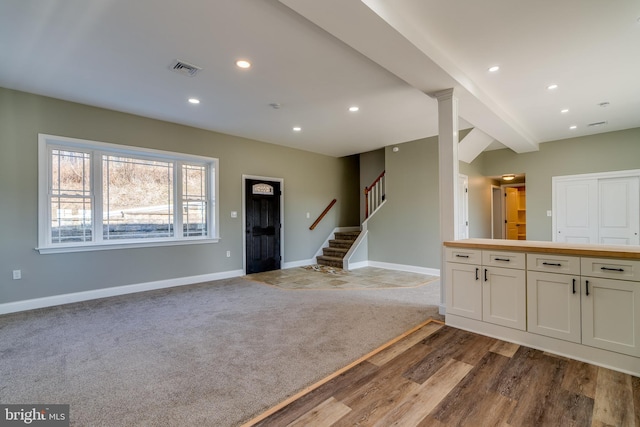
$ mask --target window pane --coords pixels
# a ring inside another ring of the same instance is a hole
[[[54,149],[51,156],[52,163],[50,181],[50,192],[49,196],[51,211],[51,243],[87,242],[92,240],[91,227],[91,205],[92,197],[90,189],[90,167],[91,157],[90,153],[66,151]]]
[[[183,218],[183,230],[184,236],[206,236],[208,231],[207,228],[207,192],[206,183],[207,171],[205,165],[186,165],[185,163],[182,167]]]
[[[155,161],[126,157],[104,155],[103,160],[103,236],[104,240],[170,237],[174,235],[173,226],[173,166],[172,162]]]

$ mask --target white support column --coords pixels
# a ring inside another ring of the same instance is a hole
[[[434,94],[438,102],[439,126],[439,191],[441,252],[440,275],[441,297],[440,313],[444,314],[446,306],[446,276],[444,248],[442,242],[455,239],[456,234],[458,210],[458,176],[459,172],[458,155],[458,100],[452,88]]]

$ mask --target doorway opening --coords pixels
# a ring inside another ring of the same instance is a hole
[[[512,240],[526,240],[527,233],[526,230],[526,186],[524,182],[523,183],[502,185],[502,189],[504,194],[504,228],[503,235],[505,239]]]
[[[489,193],[490,201],[490,235],[492,239],[502,239],[523,240],[527,240],[526,184],[526,175],[522,173],[497,176],[488,176],[487,178],[491,181]]]
[[[503,215],[502,204],[503,198],[502,196],[503,192],[500,186],[492,185],[491,188],[491,239],[503,239]]]
[[[243,176],[243,220],[245,233],[244,246],[244,264],[245,274],[249,274],[280,269],[283,256],[283,235],[284,231],[282,225],[283,200],[282,191],[283,183],[282,179],[250,176]]]

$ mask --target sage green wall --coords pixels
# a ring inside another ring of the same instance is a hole
[[[439,204],[438,139],[434,137],[395,145],[400,150],[393,152],[391,146],[385,148],[386,190],[386,202],[382,207],[368,222],[369,237],[369,260],[374,261],[440,269]]]
[[[168,279],[238,270],[242,269],[243,226],[241,218],[242,204],[242,174],[284,178],[284,196],[285,262],[310,259],[335,227],[359,225],[359,174],[358,157],[336,158],[113,111],[0,88],[0,218],[3,224],[0,245],[0,303]],[[219,159],[219,186],[220,242],[213,244],[95,251],[89,252],[41,255],[33,249],[37,246],[37,149],[38,133],[48,134],[207,156]],[[338,203],[313,232],[307,228],[334,197]],[[13,269],[22,269],[23,280],[12,281]],[[230,218],[230,211],[238,211],[239,218]],[[226,258],[226,251],[231,251],[231,258]]]
[[[552,241],[552,224],[551,217],[547,217],[546,212],[552,209],[552,188],[551,177],[556,176],[623,170],[640,169],[640,128],[625,130],[563,140],[540,144],[540,150],[536,152],[517,154],[507,149],[484,152],[473,163],[479,162],[477,167],[486,176],[494,176],[506,173],[526,173],[527,223],[527,240]],[[477,205],[472,209],[484,209]]]

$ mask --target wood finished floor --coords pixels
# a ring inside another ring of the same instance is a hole
[[[431,322],[280,409],[269,411],[247,424],[258,426],[475,426],[640,426],[640,378],[528,348]]]

